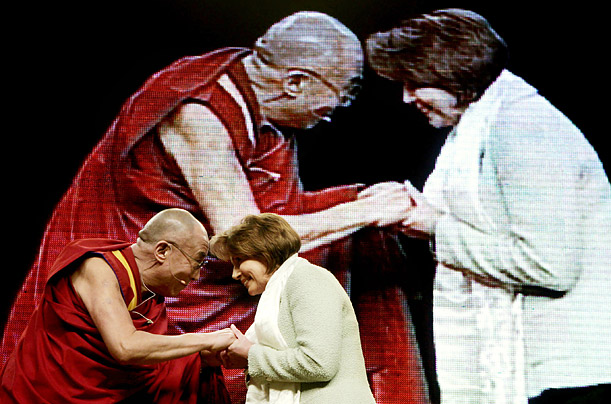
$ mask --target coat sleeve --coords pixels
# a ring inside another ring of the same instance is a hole
[[[489,213],[506,217],[493,231],[484,231],[456,217],[449,212],[436,225],[435,251],[438,261],[450,267],[517,287],[538,287],[563,292],[572,288],[580,276],[579,251],[586,229],[580,229],[580,218],[585,208],[583,187],[592,168],[593,152],[577,128],[542,97],[503,113],[494,127],[486,152],[494,171],[495,185],[500,191],[503,206],[486,207]]]
[[[290,382],[322,382],[331,380],[339,370],[340,348],[342,336],[342,321],[344,301],[339,284],[331,279],[332,275],[322,268],[309,266],[303,271],[296,269],[287,282],[284,296],[290,300],[288,304],[296,337],[296,346],[283,350],[279,350],[258,344],[251,347],[248,359],[248,370],[251,377],[263,378],[269,381]]]

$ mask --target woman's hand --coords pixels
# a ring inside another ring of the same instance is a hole
[[[405,188],[408,193],[413,205],[399,227],[402,232],[407,235],[416,238],[431,239],[435,234],[435,229],[437,222],[443,213],[428,202],[421,192],[414,187],[409,181],[404,181]]]
[[[227,349],[221,352],[220,357],[224,367],[229,369],[246,368],[248,365],[248,355],[250,348],[254,344],[248,340],[236,326],[232,324],[231,327],[236,339]]]
[[[407,217],[413,205],[408,192],[404,184],[397,182],[383,182],[371,186],[362,191],[358,195],[358,200],[367,202],[365,207],[363,216],[370,219],[370,224],[380,227],[384,227],[399,223]]]

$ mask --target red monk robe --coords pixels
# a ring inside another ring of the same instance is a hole
[[[228,394],[221,380],[220,368],[202,368],[200,373],[201,359],[198,353],[189,356],[152,365],[120,365],[109,353],[100,334],[82,301],[72,287],[70,275],[83,258],[94,254],[103,257],[115,273],[127,308],[130,312],[134,325],[138,330],[156,334],[166,334],[168,324],[163,296],[142,300],[140,274],[130,247],[131,243],[100,239],[76,240],[64,249],[51,269],[41,302],[35,311],[29,324],[3,370],[0,389],[0,402],[4,404],[15,403],[114,403],[124,400],[131,402],[180,403],[230,403]]]
[[[13,306],[5,331],[1,354],[5,357],[13,348],[40,296],[49,267],[63,246],[75,239],[98,237],[129,240],[156,213],[166,208],[175,207],[188,210],[212,232],[210,225],[175,161],[164,149],[154,127],[182,102],[198,102],[204,104],[218,116],[230,133],[238,160],[246,174],[259,211],[283,214],[301,214],[319,211],[356,198],[357,186],[336,187],[316,192],[304,192],[297,171],[297,156],[294,140],[286,138],[274,129],[263,125],[256,100],[240,60],[251,51],[233,48],[224,49],[201,56],[184,58],[151,77],[137,93],[130,98],[105,136],[88,157],[73,183],[56,208],[45,232],[38,256]],[[378,229],[365,229],[352,236],[304,254],[307,259],[332,271],[345,284],[351,270],[354,284],[366,285],[354,290],[353,297],[361,328],[365,357],[376,397],[380,403],[422,403],[427,388],[409,314],[397,281],[408,265],[394,237]],[[252,323],[256,301],[247,294],[241,285],[231,280],[231,265],[213,261],[209,268],[177,298],[167,299],[168,315],[173,332],[210,331],[227,327],[232,323],[244,330]],[[228,74],[245,99],[254,122],[255,144],[249,138],[247,124],[241,108],[216,81],[223,74]],[[246,395],[242,377],[238,376],[227,384],[236,402]],[[352,249],[353,240],[365,247]]]

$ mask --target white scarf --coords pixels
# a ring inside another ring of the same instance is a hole
[[[279,329],[278,320],[280,305],[280,298],[286,284],[296,265],[304,259],[295,254],[285,261],[273,274],[269,280],[259,302],[255,316],[254,322],[244,335],[252,342],[280,350],[286,350],[288,346]],[[300,383],[265,381],[251,379],[247,389],[246,404],[268,403],[273,404],[298,404],[300,400]]]
[[[520,404],[526,401],[524,393],[523,344],[521,313],[521,296],[503,288],[487,286],[460,272],[438,263],[434,289],[434,336],[438,361],[437,365],[443,403],[475,403]],[[427,180],[423,192],[428,201],[436,207],[459,217],[477,228],[490,231],[495,227],[494,222],[481,206],[479,195],[479,173],[481,156],[504,97],[512,91],[514,80],[520,80],[505,70],[479,100],[466,110],[455,129],[448,137],[436,161],[435,168]]]

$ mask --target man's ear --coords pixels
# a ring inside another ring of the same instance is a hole
[[[287,74],[283,79],[283,88],[285,93],[292,97],[294,97],[303,92],[310,78],[308,74],[298,70],[290,70]]]
[[[167,241],[163,240],[159,240],[155,245],[154,252],[155,259],[160,262],[162,262],[166,260],[170,251],[171,250],[170,245]]]

